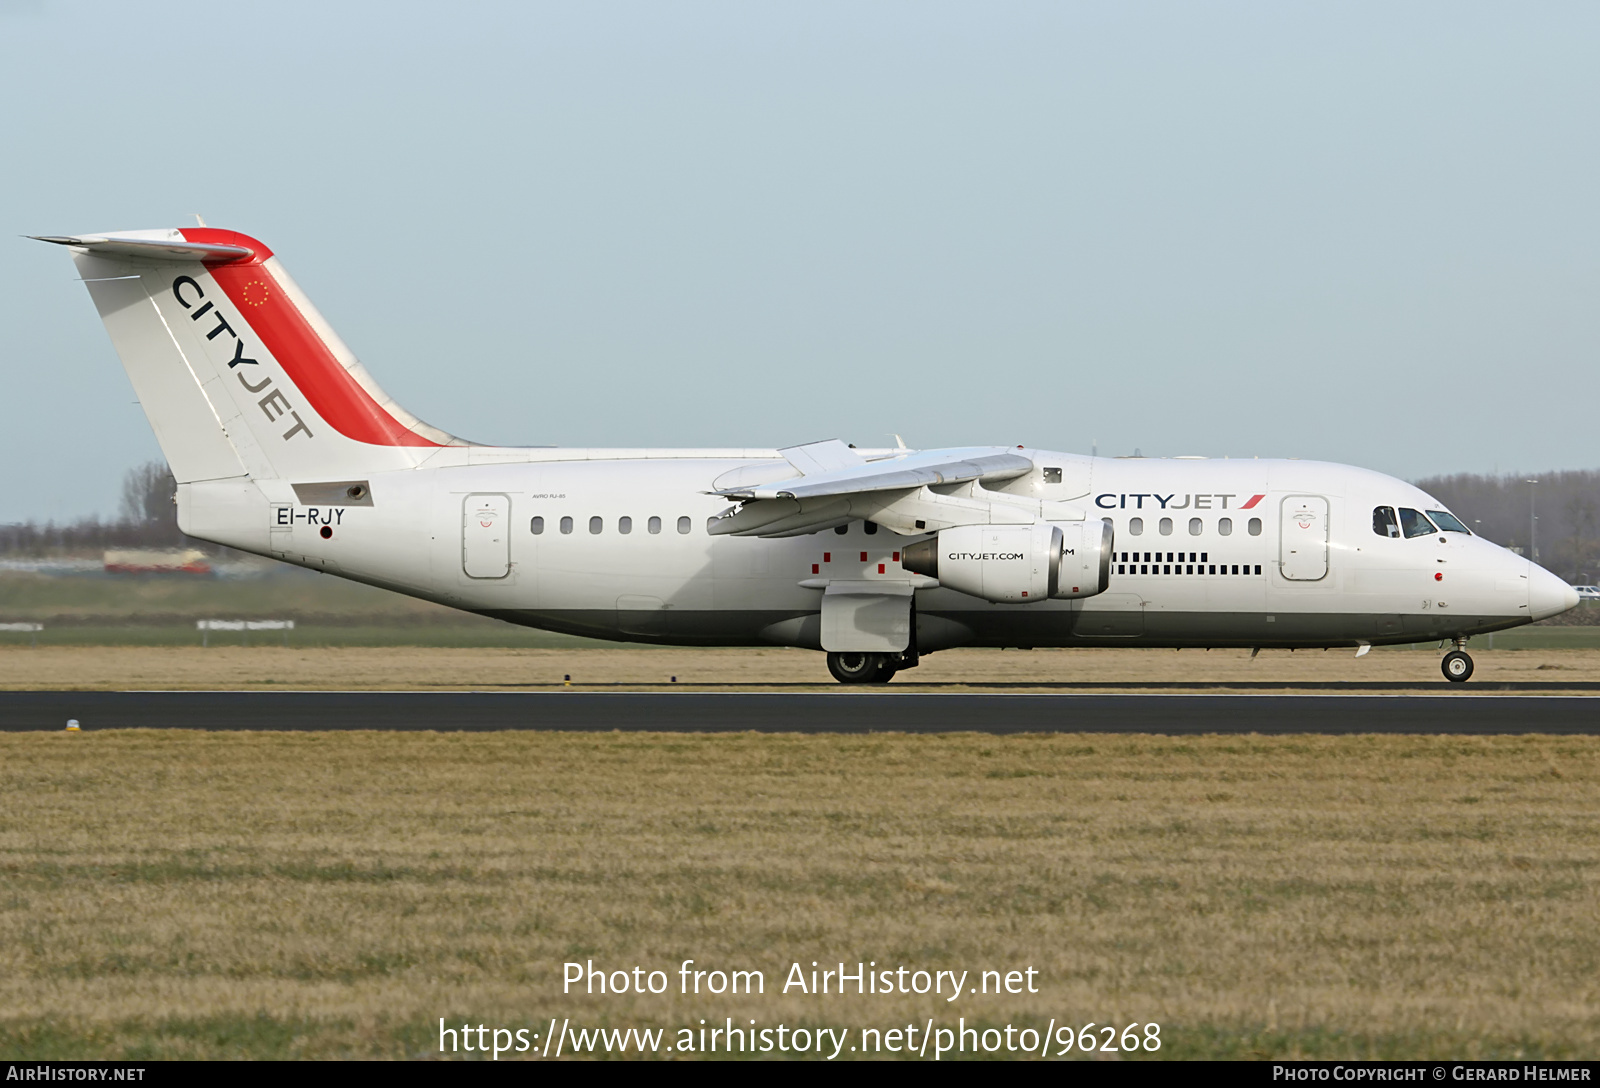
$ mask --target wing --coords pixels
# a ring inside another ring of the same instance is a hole
[[[729,498],[747,500],[802,499],[960,483],[977,480],[1008,480],[1025,474],[1033,470],[1033,460],[999,448],[985,447],[919,451],[868,462],[836,440],[778,450],[781,455],[803,474],[801,478],[761,485],[732,488],[715,492]]]
[[[992,501],[951,494],[963,485],[1010,480],[1035,470],[1031,459],[1000,447],[982,447],[916,451],[868,460],[837,440],[788,448],[778,451],[802,476],[766,483],[721,489],[714,493],[739,501],[710,526],[712,535],[779,537],[812,533],[859,519],[871,520],[908,535],[973,522],[1032,520],[1039,506],[1026,518],[1009,503],[998,511]]]

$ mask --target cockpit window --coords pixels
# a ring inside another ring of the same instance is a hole
[[[1390,538],[1397,538],[1401,535],[1394,508],[1387,506],[1379,506],[1373,510],[1373,531],[1380,536]]]
[[[1408,538],[1414,538],[1429,535],[1437,531],[1432,523],[1420,512],[1409,508],[1400,508],[1399,513],[1404,536]]]
[[[1470,534],[1466,526],[1453,515],[1446,511],[1431,510],[1427,512],[1428,516],[1440,530]]]

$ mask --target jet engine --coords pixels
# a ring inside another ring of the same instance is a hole
[[[1094,596],[1108,588],[1114,535],[1109,523],[1098,520],[1078,522],[1037,522],[1027,525],[971,525],[942,530],[933,538],[903,548],[903,568],[938,579],[942,586],[994,602],[1025,603],[1053,598],[1070,599]]]

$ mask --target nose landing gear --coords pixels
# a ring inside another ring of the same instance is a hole
[[[1456,648],[1444,656],[1441,663],[1441,669],[1446,679],[1453,683],[1463,683],[1473,675],[1474,665],[1472,658],[1464,651],[1465,639],[1456,639],[1455,644]]]

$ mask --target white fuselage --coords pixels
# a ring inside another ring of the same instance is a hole
[[[775,451],[607,451],[471,448],[446,450],[419,468],[370,475],[357,502],[327,484],[299,488],[281,481],[194,483],[179,488],[180,519],[187,532],[209,540],[521,624],[602,638],[681,644],[778,644],[819,648],[818,614],[829,581],[898,583],[914,589],[915,644],[922,653],[959,645],[1322,646],[1397,643],[1461,637],[1523,624],[1571,607],[1565,583],[1519,556],[1466,532],[1434,531],[1409,537],[1381,535],[1374,528],[1374,509],[1443,510],[1440,504],[1409,484],[1371,471],[1327,463],[1275,460],[1109,459],[1025,449],[1036,469],[997,488],[998,497],[1065,504],[1111,523],[1115,550],[1107,591],[1084,599],[997,604],[948,589],[902,568],[899,553],[916,539],[862,520],[794,537],[713,536],[707,526],[729,503],[711,491],[718,480],[792,474]]]
[[[860,451],[834,438],[775,450],[572,450],[478,446],[423,422],[385,395],[263,242],[238,232],[199,226],[42,239],[68,247],[178,482],[179,525],[194,536],[525,625],[605,638],[681,644],[779,644],[824,649],[842,682],[879,682],[923,653],[960,645],[1337,646],[1463,638],[1553,615],[1577,604],[1577,593],[1549,573],[1473,535],[1435,500],[1401,481],[1352,467],[1300,461],[1093,458],[1019,447]]]

